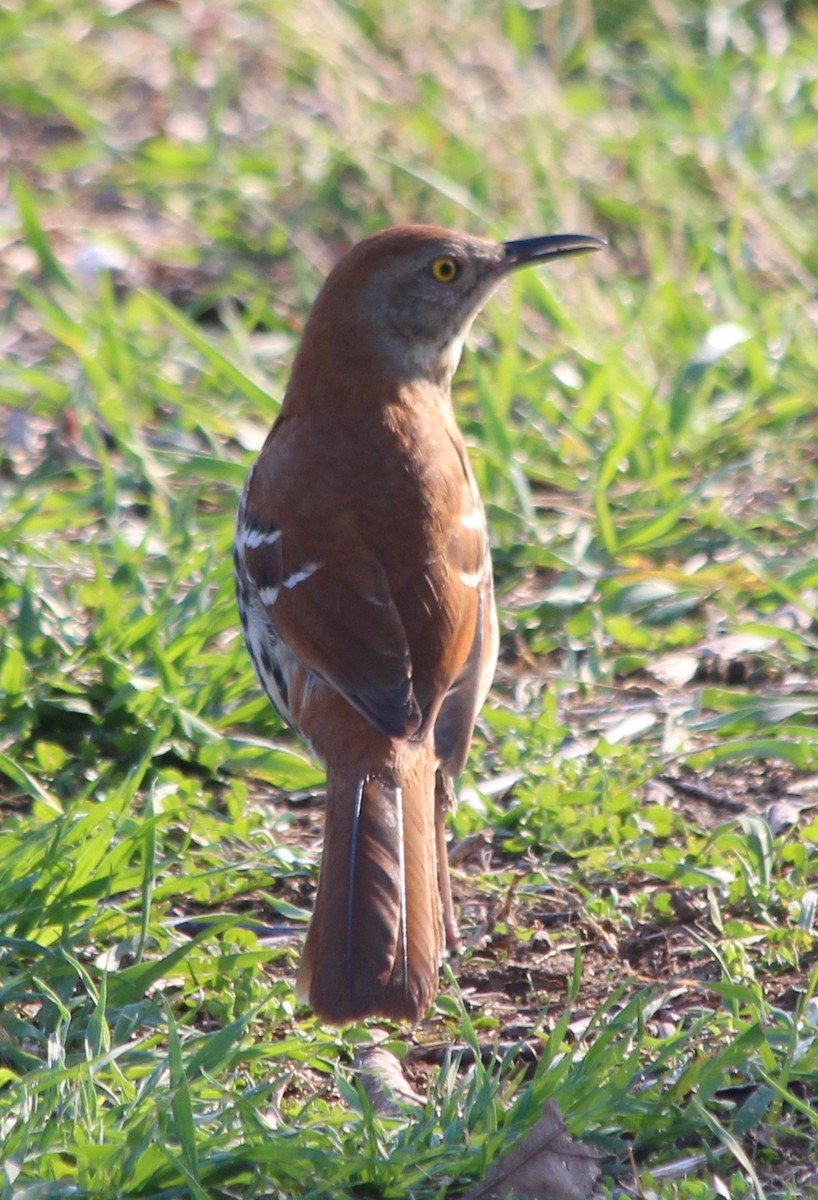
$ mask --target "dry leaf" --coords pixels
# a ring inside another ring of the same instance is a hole
[[[558,1106],[551,1100],[543,1106],[543,1115],[526,1136],[519,1141],[511,1151],[496,1162],[482,1182],[469,1190],[460,1200],[506,1200],[509,1196],[519,1200],[583,1200],[590,1195],[592,1186],[599,1173],[597,1152],[589,1146],[573,1141],[567,1132]]]
[[[353,1068],[358,1072],[362,1085],[374,1112],[383,1117],[406,1116],[406,1104],[423,1105],[423,1098],[414,1092],[404,1075],[399,1061],[395,1055],[383,1048],[375,1046],[359,1052],[354,1059]]]
[[[625,741],[630,741],[654,726],[657,722],[658,718],[655,713],[647,711],[630,712],[624,717],[615,719],[610,725],[603,721],[603,735],[608,743],[612,745]]]
[[[774,836],[778,836],[786,832],[798,823],[801,811],[799,807],[785,800],[780,800],[769,804],[765,809],[763,815],[769,825]]]
[[[649,673],[660,682],[672,687],[680,688],[692,681],[696,674],[699,664],[699,659],[695,653],[675,652],[659,656],[655,661],[648,666]]]

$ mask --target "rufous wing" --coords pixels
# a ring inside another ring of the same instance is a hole
[[[252,478],[240,514],[236,545],[245,569],[281,638],[305,668],[326,682],[386,735],[404,736],[413,732],[420,724],[420,711],[413,692],[410,650],[403,622],[391,594],[388,579],[382,564],[357,535],[347,513],[332,514],[298,526],[275,493],[263,486]]]

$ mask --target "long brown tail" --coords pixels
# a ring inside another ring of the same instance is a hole
[[[309,1003],[321,1018],[336,1025],[375,1015],[415,1021],[426,1011],[437,989],[442,939],[442,919],[438,887],[435,830],[435,755],[430,744],[399,742],[389,762],[372,767],[362,763],[334,770],[329,763],[325,837],[317,896],[296,987],[299,1000]]]

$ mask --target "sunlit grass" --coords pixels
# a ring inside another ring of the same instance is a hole
[[[555,1098],[572,1133],[603,1153],[603,1184],[665,1199],[816,1196],[816,867],[816,510],[815,165],[818,28],[808,6],[570,5],[279,4],[98,6],[40,1],[0,12],[0,93],[10,169],[0,184],[3,456],[0,480],[0,713],[0,1196],[9,1197],[446,1196],[466,1189]],[[501,666],[467,769],[453,836],[491,835],[491,857],[477,851],[454,871],[468,949],[430,1017],[419,1029],[323,1029],[294,1003],[294,937],[307,918],[317,859],[314,813],[281,797],[320,788],[321,775],[259,694],[238,634],[230,571],[233,514],[244,475],[275,413],[304,312],[338,249],[376,226],[415,218],[501,236],[574,228],[608,237],[608,252],[517,279],[481,316],[456,381],[456,403],[491,520],[503,635]],[[389,1122],[373,1116],[349,1065],[356,1049],[384,1036],[416,1071],[426,1108]],[[705,801],[674,794],[658,775],[705,785]],[[439,1067],[423,1054],[430,1041],[452,1048]]]

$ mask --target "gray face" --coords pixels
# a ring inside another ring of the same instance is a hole
[[[443,336],[453,337],[463,332],[463,326],[472,319],[499,279],[500,249],[492,246],[457,246],[445,243],[428,245],[394,265],[383,280],[387,315],[399,330],[405,330],[408,336],[436,340]]]
[[[451,376],[459,360],[463,340],[473,319],[502,276],[503,251],[499,245],[475,240],[428,240],[408,252],[381,262],[371,278],[364,302],[368,313],[377,314],[378,339],[384,352],[401,360],[423,374]]]

